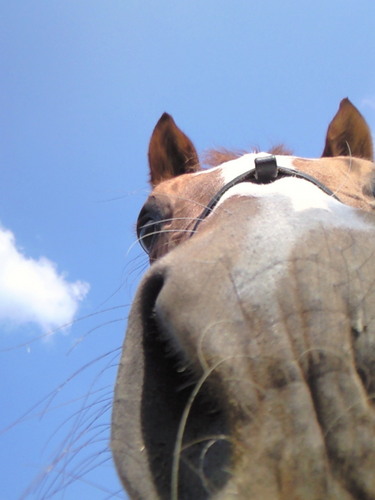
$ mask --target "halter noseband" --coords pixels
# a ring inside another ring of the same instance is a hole
[[[326,186],[312,176],[300,171],[284,167],[277,166],[277,161],[275,156],[271,155],[269,156],[254,159],[255,166],[249,170],[236,177],[222,187],[213,197],[202,212],[196,221],[192,231],[191,236],[195,233],[200,223],[204,219],[210,214],[225,192],[237,184],[244,182],[249,182],[257,184],[267,184],[284,177],[294,177],[306,180],[314,184],[327,194],[339,201],[340,201],[334,193]]]

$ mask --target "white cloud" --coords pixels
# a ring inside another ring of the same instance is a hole
[[[71,322],[74,318],[81,300],[85,297],[89,290],[89,284],[80,281],[68,282],[63,275],[58,273],[54,264],[43,256],[37,260],[27,257],[17,248],[13,232],[0,227],[0,321],[17,325],[28,323],[35,323],[47,332],[63,326]]]

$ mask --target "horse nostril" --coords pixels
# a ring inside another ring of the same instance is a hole
[[[143,321],[145,327],[147,328],[150,324],[150,322],[154,323],[155,319],[155,305],[158,297],[164,285],[165,280],[164,271],[158,271],[152,275],[146,283],[143,289],[141,303],[141,314]]]
[[[174,373],[173,377],[176,383],[179,381],[177,392],[191,385],[196,378],[196,374],[193,376],[188,355],[181,346],[179,339],[179,325],[176,324],[176,318],[170,314],[170,302],[171,294],[175,299],[178,294],[171,286],[173,279],[167,279],[167,269],[158,269],[155,273],[151,275],[144,285],[141,298],[141,320],[143,325],[144,339],[144,345],[148,345],[154,349],[160,350],[160,355],[164,363],[169,366]],[[180,314],[183,312],[181,307]]]

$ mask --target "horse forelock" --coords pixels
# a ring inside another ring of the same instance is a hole
[[[260,153],[261,149],[258,147],[254,147],[249,150],[232,150],[224,148],[210,149],[205,151],[202,156],[203,164],[211,167],[215,167],[220,165],[226,162],[239,158],[244,155],[250,153]],[[284,155],[289,156],[293,154],[293,151],[282,144],[278,144],[271,147],[268,151],[268,153],[274,155]]]

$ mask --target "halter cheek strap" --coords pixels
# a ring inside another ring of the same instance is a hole
[[[249,170],[236,177],[222,187],[213,197],[202,212],[196,221],[192,231],[191,236],[195,233],[200,223],[210,214],[225,192],[237,184],[244,182],[249,182],[257,184],[267,184],[284,177],[294,177],[303,179],[312,183],[321,189],[325,193],[339,201],[338,197],[326,186],[315,178],[303,172],[284,167],[278,167],[276,157],[272,155],[269,156],[256,158],[254,161],[255,166]]]

